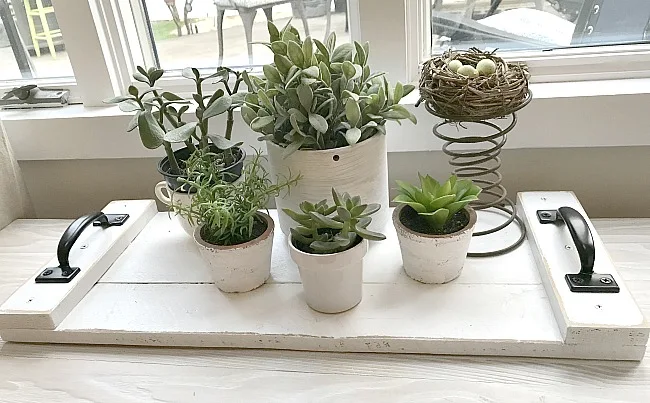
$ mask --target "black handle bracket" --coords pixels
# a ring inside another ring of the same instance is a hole
[[[592,233],[584,217],[576,210],[570,207],[562,207],[557,210],[537,210],[537,216],[540,224],[565,223],[570,233],[579,256],[581,267],[579,273],[565,275],[565,279],[569,287],[572,292],[593,293],[618,293],[620,288],[613,277],[609,274],[602,274],[594,273],[593,268],[595,260],[595,248]]]
[[[59,242],[57,250],[57,254],[59,265],[55,267],[48,267],[41,272],[35,279],[35,283],[69,283],[80,271],[80,267],[71,267],[69,260],[70,251],[76,241],[80,236],[86,227],[91,224],[105,228],[122,225],[130,216],[127,214],[105,214],[101,212],[96,212],[80,217],[70,224],[63,234]]]

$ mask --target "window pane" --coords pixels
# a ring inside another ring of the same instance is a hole
[[[49,0],[0,0],[0,81],[6,81],[18,79],[71,77],[73,74],[53,8]]]
[[[592,0],[432,0],[432,53],[436,54],[449,47],[464,49],[473,46],[480,48],[495,48],[510,50],[528,50],[618,44],[642,43],[647,42],[649,30],[648,25],[650,18],[650,0],[618,0],[614,1]]]
[[[304,37],[306,25],[312,38],[323,40],[326,34],[329,13],[330,29],[336,32],[339,43],[350,41],[347,26],[347,0],[305,0],[299,1],[273,0],[143,0],[160,65],[164,69],[181,69],[189,66],[198,68],[213,67],[220,65],[233,66],[261,65],[272,62],[272,53],[265,46],[253,44],[249,53],[247,42],[247,33],[251,35],[251,42],[268,42],[267,17],[271,17],[277,26],[284,26],[292,17],[292,23]],[[220,41],[223,37],[223,62],[220,62]],[[300,4],[304,5],[304,19],[300,17]]]

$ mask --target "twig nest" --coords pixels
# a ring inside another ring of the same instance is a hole
[[[526,65],[519,63],[508,63],[491,52],[483,52],[474,47],[465,52],[448,51],[424,63],[419,84],[421,100],[425,102],[428,111],[447,120],[456,121],[470,121],[490,119],[505,116],[523,107],[530,101],[532,96],[528,87],[529,72]]]

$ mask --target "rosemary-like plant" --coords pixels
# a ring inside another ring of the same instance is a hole
[[[293,177],[277,177],[277,183],[273,183],[263,165],[265,158],[261,154],[260,150],[256,150],[252,160],[245,165],[241,180],[231,183],[225,180],[217,165],[212,162],[216,154],[199,149],[187,160],[187,179],[182,179],[193,193],[190,206],[172,202],[172,206],[181,216],[186,217],[192,225],[202,225],[201,238],[207,242],[216,245],[236,245],[250,241],[261,235],[265,229],[263,219],[256,213],[261,209],[265,209],[270,198],[277,196],[283,191],[287,191],[299,181],[300,175]]]

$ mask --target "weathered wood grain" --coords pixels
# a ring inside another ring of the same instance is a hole
[[[0,401],[17,402],[143,402],[150,401],[173,402],[258,401],[299,402],[369,401],[378,402],[556,402],[647,402],[650,395],[650,356],[639,362],[608,362],[573,360],[517,358],[422,356],[415,355],[318,353],[283,351],[182,349],[52,345],[3,344],[0,340]],[[593,220],[619,271],[646,317],[650,316],[650,220]],[[42,255],[29,258],[25,265],[15,265],[17,259],[0,253],[0,278],[6,277],[9,266],[14,279],[22,269],[25,280],[41,266]],[[31,242],[29,236],[20,233],[24,252]],[[52,245],[70,221],[65,221],[59,228]]]

